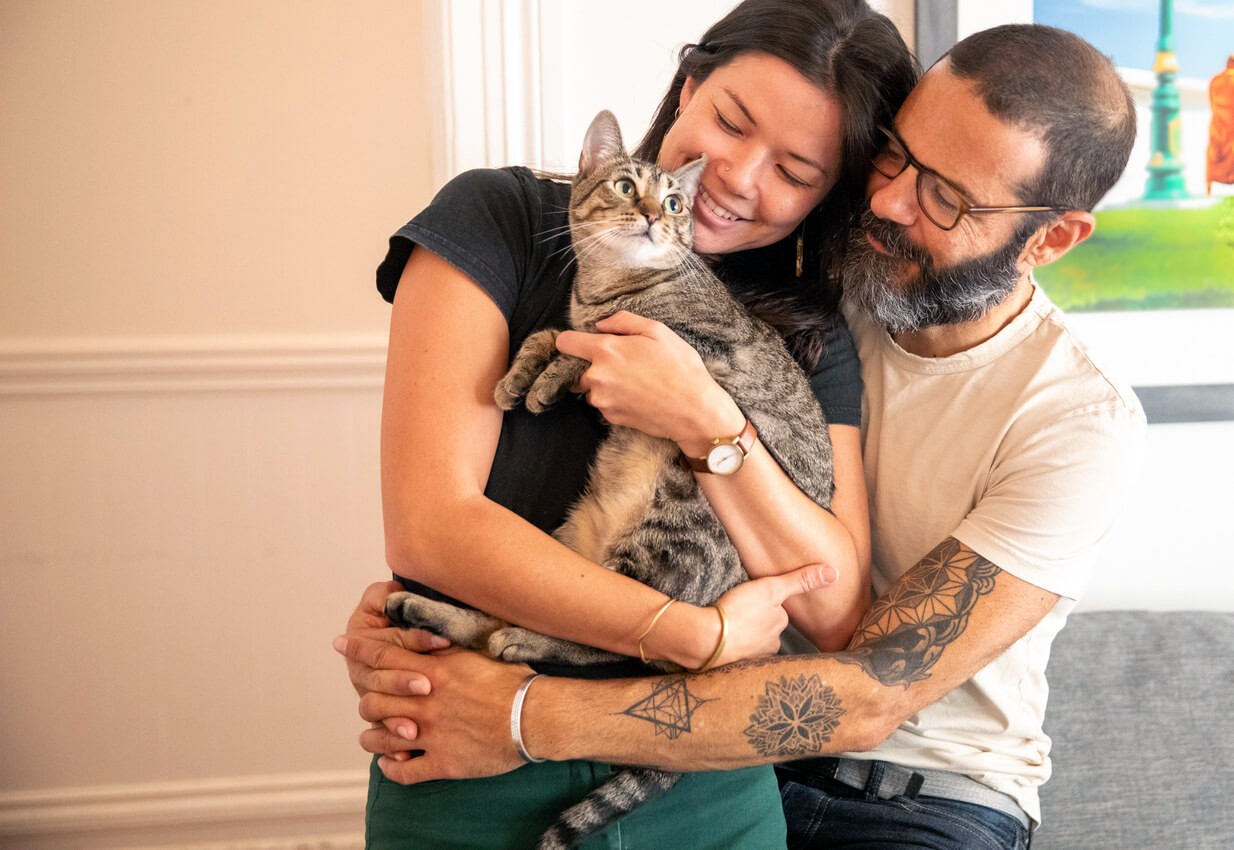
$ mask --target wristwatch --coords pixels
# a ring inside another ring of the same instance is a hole
[[[738,471],[757,440],[757,433],[752,423],[747,419],[741,432],[736,437],[715,439],[712,446],[704,457],[698,458],[688,456],[683,453],[680,458],[683,467],[696,472],[723,475],[732,475]]]

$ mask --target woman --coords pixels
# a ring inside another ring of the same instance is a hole
[[[569,188],[519,168],[462,174],[396,236],[378,274],[379,289],[394,303],[383,415],[382,468],[388,563],[399,576],[523,626],[621,653],[700,667],[716,649],[720,627],[712,610],[680,603],[666,610],[638,645],[666,596],[581,558],[549,537],[581,490],[604,419],[676,440],[685,452],[699,456],[714,437],[738,433],[745,418],[687,345],[662,326],[626,314],[612,318],[597,335],[563,334],[558,347],[593,362],[581,386],[592,406],[574,399],[537,418],[521,410],[502,415],[492,401],[492,389],[522,339],[539,327],[563,326],[572,269],[562,214]],[[868,526],[857,429],[860,391],[855,356],[842,323],[831,323],[836,297],[827,281],[852,210],[860,199],[875,140],[915,81],[916,66],[892,24],[857,0],[746,0],[683,52],[680,68],[638,153],[672,169],[705,153],[710,157],[695,210],[697,251],[714,258],[716,270],[747,304],[779,329],[810,373],[831,427],[838,485],[832,515],[805,497],[757,444],[738,476],[698,478],[753,578],[783,574],[807,563],[827,562],[839,576],[830,587],[784,601],[784,582],[752,581],[725,594],[730,636],[719,664],[776,651],[787,610],[793,624],[824,650],[845,645],[868,601]],[[386,780],[374,762],[367,818],[371,847],[528,846],[563,809],[609,778],[611,766],[587,763],[535,764],[507,778],[403,787]],[[772,846],[785,840],[777,787],[771,769],[691,774],[664,797],[620,821],[621,839],[647,846]]]

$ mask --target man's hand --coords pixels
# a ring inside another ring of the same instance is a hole
[[[385,598],[391,593],[403,589],[399,582],[389,581],[375,583],[366,588],[360,602],[348,620],[346,636],[363,636],[414,652],[427,652],[449,646],[449,642],[443,638],[421,630],[403,630],[391,627],[384,613]],[[373,692],[394,695],[428,694],[430,687],[429,680],[420,673],[403,669],[383,669],[348,657],[347,664],[350,681],[361,698]],[[390,729],[414,733],[414,724],[406,717],[389,716],[380,719]],[[381,750],[395,759],[409,759],[408,747],[399,750]],[[341,638],[335,641],[335,648],[341,651]]]
[[[444,638],[422,630],[402,630],[391,626],[384,612],[385,600],[390,594],[404,589],[397,581],[372,583],[365,591],[357,607],[349,618],[346,635],[360,635],[386,641],[413,652],[427,652],[448,647],[450,643]],[[370,691],[379,691],[392,694],[416,694],[428,692],[429,682],[420,675],[407,676],[406,671],[380,670],[348,658],[348,674],[353,686],[361,697]]]
[[[385,640],[350,634],[335,641],[335,648],[359,669],[372,671],[382,683],[398,677],[432,684],[419,692],[401,695],[378,689],[369,689],[360,702],[360,716],[374,725],[361,735],[361,745],[367,751],[382,755],[378,765],[386,777],[403,785],[433,779],[482,777],[505,773],[523,764],[510,736],[510,712],[516,688],[531,671],[527,666],[501,663],[471,651],[455,649],[430,655],[414,652]],[[420,753],[411,758],[409,751]]]

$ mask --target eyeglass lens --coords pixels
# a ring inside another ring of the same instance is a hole
[[[875,155],[873,165],[885,178],[894,179],[904,172],[911,163],[918,169],[916,185],[918,203],[925,215],[940,228],[948,230],[956,226],[966,207],[964,201],[953,189],[931,172],[925,170],[911,161],[907,152],[893,136],[885,135],[885,144]]]

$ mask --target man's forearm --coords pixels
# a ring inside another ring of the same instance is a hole
[[[525,706],[524,735],[530,753],[557,760],[581,758],[627,764],[649,764],[673,770],[727,769],[835,752],[871,749],[893,729],[886,690],[855,665],[842,663],[839,658],[810,655],[742,662],[702,675],[667,675],[661,678],[603,682],[545,678],[534,685],[541,692]]]
[[[1013,577],[953,539],[948,538],[876,601],[847,651],[825,655],[783,656],[740,662],[703,675],[671,675],[655,679],[606,682],[547,679],[534,686],[542,690],[526,704],[525,736],[532,754],[553,759],[583,758],[684,770],[723,769],[876,747],[908,716],[935,701],[989,663],[1042,618],[1059,598]]]

